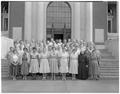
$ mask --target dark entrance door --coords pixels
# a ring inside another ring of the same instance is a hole
[[[54,34],[54,40],[59,39],[61,39],[63,42],[63,34]]]

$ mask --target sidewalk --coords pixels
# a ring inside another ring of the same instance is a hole
[[[100,81],[92,80],[82,80],[70,81],[72,80],[64,81],[58,80],[54,81],[50,80],[45,81],[39,80],[25,80],[27,81],[21,80],[15,80],[17,81],[9,80],[3,80],[2,83],[2,92],[6,93],[8,92],[13,93],[11,92],[18,93],[16,92],[21,93],[25,93],[23,92],[29,93],[31,92],[36,93],[40,93],[44,92],[49,93],[53,92],[64,93],[92,93],[92,92],[97,93],[115,93],[119,92],[119,81],[117,80],[98,80]]]

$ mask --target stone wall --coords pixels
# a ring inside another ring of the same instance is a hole
[[[9,23],[9,37],[12,38],[13,38],[13,27],[21,27],[22,29],[22,39],[24,39],[23,34],[24,36],[24,12],[25,8],[24,10],[25,4],[24,6],[24,1],[18,1],[20,2],[14,1],[10,1],[10,10]]]
[[[112,52],[112,55],[116,57],[115,58],[119,59],[119,38],[115,38],[117,39],[106,40],[105,42],[106,50],[107,48],[109,52]]]

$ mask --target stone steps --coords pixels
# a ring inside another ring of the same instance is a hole
[[[119,80],[119,77],[114,75],[115,76],[109,76],[103,75],[105,76],[101,76],[101,79],[110,80],[108,79],[112,80],[111,79],[115,80],[115,79]]]
[[[104,75],[106,77],[110,77],[114,76],[118,78],[119,77],[118,73],[102,73],[101,72],[100,77],[103,77],[104,79]]]
[[[109,58],[111,59],[106,58],[102,58],[101,61],[106,62],[118,62],[120,60]]]
[[[116,60],[114,56],[112,56],[112,53],[107,51],[106,49],[102,49],[101,51],[100,49],[102,60],[101,58],[100,65],[100,76],[103,80],[104,78],[107,79],[116,79],[117,78],[118,80],[119,76],[119,61],[117,58]]]
[[[101,69],[100,72],[103,73],[119,73],[118,69],[117,68],[115,69]]]
[[[100,64],[100,67],[118,67],[119,69],[119,64],[115,63],[106,63],[108,62]]]
[[[107,59],[105,58],[110,59],[115,59],[115,57],[111,56],[102,56],[101,55],[102,59]]]
[[[2,59],[1,62],[1,76],[4,77],[8,77],[9,76],[9,72],[8,61],[6,59]]]

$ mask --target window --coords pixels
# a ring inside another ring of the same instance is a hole
[[[71,27],[71,9],[68,3],[66,2],[61,2],[63,1],[59,2],[61,1],[56,2],[58,1],[54,2],[50,2],[47,8],[47,28],[53,28],[51,27],[58,28],[62,28],[66,27],[66,29],[70,29]]]
[[[5,1],[2,1],[1,4],[1,30],[4,31],[8,31],[8,14],[9,10],[8,8],[9,6],[9,2]]]
[[[118,33],[117,26],[117,2],[116,1],[114,2],[108,2],[108,33]]]
[[[112,21],[110,20],[108,20],[108,33],[112,33]]]

